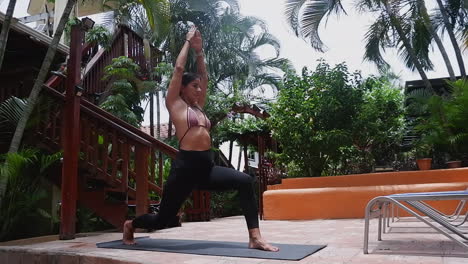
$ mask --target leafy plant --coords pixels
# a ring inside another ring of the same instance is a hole
[[[7,154],[1,156],[0,173],[0,178],[6,181],[6,188],[4,193],[0,200],[0,215],[3,215],[0,219],[0,241],[16,238],[21,235],[25,235],[20,231],[25,227],[22,225],[28,225],[33,217],[39,217],[44,215],[38,206],[38,204],[46,195],[40,184],[47,171],[50,166],[61,158],[61,153],[57,153],[52,155],[41,155],[38,150],[32,149],[26,149],[20,152]]]
[[[303,70],[302,77],[290,72],[285,76],[284,87],[280,92],[277,102],[273,104],[268,122],[272,130],[273,137],[277,139],[280,144],[282,152],[276,156],[277,160],[287,168],[288,176],[297,176],[301,177],[369,172],[376,161],[380,163],[390,163],[398,149],[403,130],[403,100],[400,90],[394,87],[389,76],[371,77],[364,80],[358,72],[350,73],[345,64],[339,64],[332,68],[325,62],[321,60],[315,71],[308,73],[307,68]]]
[[[272,129],[272,134],[281,145],[282,152],[278,157],[278,161],[284,164],[290,176],[321,176],[328,163],[339,160],[342,147],[351,145],[351,137],[352,119],[357,115],[358,107],[362,100],[362,92],[357,88],[361,77],[357,74],[350,74],[345,64],[339,64],[332,68],[325,61],[320,61],[315,71],[310,73],[305,67],[300,77],[289,71],[284,81],[284,88],[280,90],[277,102],[272,104],[271,115],[268,121]]]
[[[86,42],[91,43],[96,43],[106,49],[110,47],[111,43],[111,35],[109,31],[104,27],[99,25],[95,25],[93,28],[86,32],[85,38]]]
[[[268,133],[268,127],[266,121],[261,119],[253,118],[248,117],[244,119],[226,119],[221,122],[216,128],[216,137],[219,142],[224,142],[233,140],[239,140],[240,137],[247,135],[255,135],[263,133]]]
[[[13,96],[0,104],[0,126],[1,130],[0,135],[0,143],[9,142],[13,134],[17,124],[22,114],[27,103],[26,100],[22,99]]]
[[[417,119],[415,129],[420,133],[422,142],[434,146],[434,150],[437,155],[449,155],[451,159],[459,159],[468,152],[468,82],[465,80],[458,80],[457,82],[448,82],[452,89],[452,95],[447,97],[435,95],[431,96],[422,96],[419,98],[421,107],[419,107],[421,116]]]
[[[140,79],[141,75],[140,68],[133,60],[124,56],[113,59],[111,64],[105,67],[105,74],[104,79],[112,81],[111,95],[105,98],[103,102],[100,105],[103,109],[111,113],[125,121],[133,125],[138,127],[143,120],[144,109],[140,105],[142,100],[146,98],[148,92],[154,89],[155,83],[151,81],[143,81]]]

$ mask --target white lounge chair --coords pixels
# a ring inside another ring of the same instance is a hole
[[[420,221],[433,228],[440,233],[464,248],[468,250],[468,239],[461,227],[466,221],[467,216],[460,222],[454,221],[462,212],[468,197],[468,190],[462,191],[438,192],[416,193],[395,194],[386,196],[380,196],[373,199],[367,204],[365,214],[365,221],[364,244],[363,250],[364,254],[368,254],[369,231],[369,226],[370,218],[374,217],[378,217],[378,240],[382,241],[382,234],[389,220],[393,215],[394,210],[389,210],[390,206],[406,211]],[[460,203],[455,211],[453,215],[446,215],[425,203],[424,201],[436,201],[439,200],[458,200]]]

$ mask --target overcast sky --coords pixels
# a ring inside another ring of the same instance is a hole
[[[241,8],[241,12],[246,15],[256,16],[266,21],[270,32],[281,41],[281,56],[290,59],[298,71],[304,66],[314,69],[318,58],[323,58],[332,65],[343,62],[346,62],[351,71],[357,70],[361,70],[364,76],[377,73],[375,66],[362,60],[364,52],[364,45],[363,41],[366,30],[373,20],[369,15],[354,13],[352,4],[356,0],[343,0],[344,6],[349,15],[342,15],[338,18],[335,16],[330,17],[326,26],[322,25],[320,31],[323,42],[327,45],[328,49],[325,53],[321,53],[314,50],[304,41],[296,37],[287,26],[283,14],[283,10],[284,0],[239,0]],[[399,57],[391,50],[387,50],[386,58],[391,65],[393,71],[401,76],[403,81],[417,79],[419,79],[419,75],[405,68]],[[432,56],[435,67],[434,71],[427,73],[430,78],[444,77],[448,76],[445,66],[437,49],[436,49]],[[26,11],[29,0],[18,0],[15,12],[15,16],[19,17],[27,15]],[[448,38],[444,38],[450,58],[454,58],[453,52],[451,46],[448,42]],[[9,0],[1,0],[0,10],[5,12]],[[428,7],[435,6],[435,0],[425,0]],[[456,73],[460,73],[454,59],[453,62]],[[466,52],[464,56],[466,59]]]
[[[363,62],[364,44],[363,39],[369,25],[373,22],[373,18],[367,14],[360,14],[353,11],[353,4],[356,0],[343,0],[345,10],[347,11],[348,15],[340,15],[339,19],[335,14],[330,17],[326,25],[321,25],[320,31],[320,35],[324,43],[327,45],[328,49],[325,53],[321,53],[314,50],[304,41],[296,37],[288,27],[283,16],[283,12],[284,0],[239,0],[243,14],[259,17],[267,22],[270,32],[281,40],[281,56],[290,59],[298,71],[304,66],[311,68],[315,68],[317,59],[322,58],[326,59],[332,65],[343,62],[346,62],[350,70],[361,70],[363,75],[376,74],[378,69],[372,64],[367,62]],[[416,79],[420,79],[419,75],[408,70],[397,55],[394,50],[387,50],[385,57],[390,64],[394,72],[400,75],[403,81]],[[427,73],[430,78],[446,77],[448,74],[440,54],[436,48],[431,57],[435,66],[435,70]],[[459,73],[452,47],[447,36],[444,40],[449,57],[453,59],[452,63],[456,73]],[[428,10],[436,4],[435,0],[425,0]],[[467,60],[465,52],[464,56]]]

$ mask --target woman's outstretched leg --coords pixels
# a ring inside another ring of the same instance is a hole
[[[170,175],[164,187],[163,195],[159,211],[157,214],[146,214],[139,216],[133,220],[126,220],[123,227],[123,244],[135,244],[134,237],[135,228],[140,228],[157,230],[165,228],[170,220],[176,215],[180,208],[191,192],[194,186],[193,176],[191,179],[189,171],[182,169],[171,169]]]
[[[207,180],[199,186],[201,189],[216,190],[238,190],[240,200],[240,204],[244,214],[249,234],[249,247],[269,251],[278,251],[279,249],[271,245],[263,239],[260,232],[259,225],[257,201],[256,202],[253,186],[254,178],[247,174],[229,168],[214,166]]]

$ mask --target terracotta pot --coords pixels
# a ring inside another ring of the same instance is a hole
[[[448,168],[460,168],[461,166],[461,161],[448,161],[447,163],[446,161],[447,167]]]
[[[419,170],[430,170],[431,168],[432,158],[424,158],[422,159],[417,159],[417,163]]]

